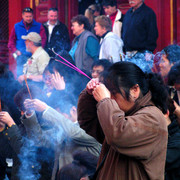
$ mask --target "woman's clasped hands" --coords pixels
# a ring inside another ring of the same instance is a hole
[[[100,80],[96,79],[91,79],[93,80],[89,81],[86,87],[87,92],[91,95],[93,95],[97,102],[101,101],[103,99],[112,97],[111,96],[110,91],[107,89],[105,85],[98,81]]]

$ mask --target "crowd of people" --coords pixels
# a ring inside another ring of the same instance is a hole
[[[125,15],[118,9],[116,0],[103,0],[101,5],[93,4],[87,8],[84,15],[77,15],[71,19],[71,29],[75,37],[70,44],[69,31],[65,24],[59,21],[58,8],[49,8],[47,15],[48,21],[42,24],[33,20],[33,10],[27,7],[22,10],[22,20],[15,24],[10,35],[8,46],[17,63],[17,72],[15,77],[5,64],[0,63],[0,180],[93,180],[175,180],[180,179],[180,60],[180,46],[175,44],[164,47],[161,52],[154,54],[158,33],[155,12],[143,2],[145,0],[129,0],[130,8]],[[104,15],[101,14],[101,7],[104,11]]]

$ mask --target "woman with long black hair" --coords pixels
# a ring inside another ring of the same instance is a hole
[[[167,112],[167,99],[168,95],[161,79],[154,74],[145,74],[139,67],[132,63],[128,62],[119,62],[112,65],[107,73],[103,77],[103,84],[93,79],[87,84],[86,91],[83,91],[80,96],[78,106],[78,119],[81,125],[89,134],[93,135],[94,129],[99,132],[102,131],[104,134],[104,140],[99,160],[99,167],[95,176],[94,179],[103,180],[133,180],[164,180],[164,170],[166,155],[168,131],[165,118],[163,114]],[[94,98],[97,102],[97,119],[90,118],[90,106],[92,105],[86,104],[85,106],[85,100],[89,98]],[[92,132],[87,124],[91,124],[94,123],[94,128]],[[98,132],[94,135],[98,140]],[[96,127],[98,119],[100,126]],[[86,115],[89,119],[83,119]]]

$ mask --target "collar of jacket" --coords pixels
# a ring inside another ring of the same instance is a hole
[[[108,31],[104,33],[101,37],[102,38],[103,38],[111,31]]]
[[[131,13],[139,13],[146,5],[143,3],[139,8],[134,11],[133,12],[133,8],[131,8]]]
[[[60,25],[60,21],[58,19],[57,22],[55,25],[55,26]],[[46,26],[46,28],[49,24],[48,23],[48,21],[44,23],[44,26]]]
[[[154,105],[152,101],[151,100],[152,96],[150,90],[146,95],[140,98],[136,101],[134,106],[128,111],[126,112],[126,116],[129,115],[131,115],[138,111],[140,109],[147,106],[153,106]]]
[[[22,21],[21,19],[21,21],[20,25],[23,26],[25,26],[26,29],[27,27],[30,28],[35,22],[34,18],[30,24],[26,24],[23,19]]]
[[[121,19],[122,15],[121,11],[118,9],[117,10],[117,14],[115,20],[115,21],[119,21]]]

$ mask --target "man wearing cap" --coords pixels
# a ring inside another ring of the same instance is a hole
[[[117,1],[115,0],[103,0],[102,3],[103,8],[106,15],[111,19],[112,23],[112,32],[117,35],[121,38],[121,32],[123,17],[123,15],[119,9],[117,9]]]
[[[50,8],[48,11],[47,18],[48,16],[48,20],[47,22],[43,24],[45,28],[47,39],[47,40],[46,44],[45,49],[51,57],[56,55],[51,51],[52,48],[57,52],[61,50],[64,50],[69,51],[70,49],[70,39],[68,30],[65,24],[64,24],[58,20],[58,12],[57,8]]]
[[[18,77],[21,73],[22,75],[23,66],[26,62],[28,58],[32,55],[30,52],[26,52],[26,48],[24,40],[22,39],[21,38],[22,35],[27,35],[28,33],[33,32],[39,33],[42,39],[42,45],[44,48],[46,41],[46,35],[45,30],[42,24],[37,22],[33,19],[33,11],[31,8],[27,7],[28,8],[24,8],[22,12],[22,20],[14,25],[14,27],[11,32],[9,39],[8,47],[11,52],[16,60],[17,62],[17,75]]]
[[[50,58],[46,51],[41,47],[41,37],[38,33],[34,32],[32,32],[27,35],[28,36],[22,36],[22,39],[25,40],[26,48],[27,51],[32,53],[32,55],[27,61],[24,65],[23,69],[23,73],[25,74],[19,76],[18,81],[22,84],[26,77],[28,81],[33,83],[37,85],[41,85],[42,79],[42,75],[45,68],[48,65]]]

